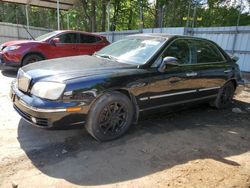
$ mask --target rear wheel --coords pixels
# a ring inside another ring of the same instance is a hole
[[[110,93],[106,93],[99,98],[93,105],[90,110],[87,121],[86,126],[87,131],[96,139],[100,141],[106,141],[115,139],[123,135],[129,128],[132,122],[133,116],[133,107],[128,97],[121,93],[117,92],[112,92]]]
[[[24,66],[28,64],[43,60],[44,59],[41,55],[35,54],[32,54],[28,55],[23,59],[22,66]]]
[[[219,109],[221,109],[229,107],[231,105],[234,94],[234,89],[235,91],[234,84],[232,82],[228,82],[220,89],[216,99],[214,102],[214,106]]]

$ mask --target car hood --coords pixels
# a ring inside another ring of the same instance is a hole
[[[6,46],[5,47],[7,46],[16,45],[24,44],[32,42],[36,42],[37,41],[29,40],[18,40],[16,41],[11,41],[3,43],[2,46]]]
[[[34,81],[52,81],[61,82],[81,77],[95,76],[107,74],[116,74],[119,72],[127,72],[127,69],[137,68],[137,66],[129,64],[121,63],[107,59],[102,58],[98,58],[94,56],[89,56],[86,55],[82,56],[78,56],[54,59],[37,62],[23,67],[23,71],[27,73]]]

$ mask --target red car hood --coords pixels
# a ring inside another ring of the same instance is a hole
[[[15,41],[10,41],[2,44],[2,46],[6,46],[15,45],[29,43],[33,42],[37,42],[38,41],[30,40],[17,40]]]

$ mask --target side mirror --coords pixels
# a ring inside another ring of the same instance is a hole
[[[60,38],[54,38],[51,40],[51,44],[55,45],[56,47],[56,44],[60,43]]]
[[[164,58],[161,63],[159,67],[158,66],[158,71],[160,72],[164,72],[167,66],[178,66],[179,64],[178,59],[174,57],[173,57],[168,56]]]
[[[231,58],[233,61],[234,62],[236,63],[239,59],[240,58],[234,55],[232,55]]]

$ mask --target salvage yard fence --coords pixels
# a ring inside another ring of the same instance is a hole
[[[1,44],[8,41],[15,40],[22,40],[29,39],[31,38],[28,32],[26,31],[27,27],[23,25],[0,22],[0,44]],[[38,27],[29,27],[29,31],[34,38],[52,31],[51,29],[42,28]]]
[[[155,28],[139,30],[118,31],[112,32],[104,32],[98,33],[107,37],[110,42],[114,42],[123,38],[129,35],[143,33],[165,33],[183,35],[189,35],[209,39],[215,42],[221,46],[225,50],[229,53],[233,54],[239,57],[238,63],[240,67],[241,71],[250,72],[250,26],[234,26],[230,27],[209,27],[189,28],[181,27],[159,28]],[[25,26],[15,24],[5,23],[0,23],[0,44],[7,41],[19,39],[26,39],[31,38],[27,32],[24,27]],[[36,37],[49,32],[53,30],[49,29],[35,27],[30,27],[29,30],[32,35]]]

